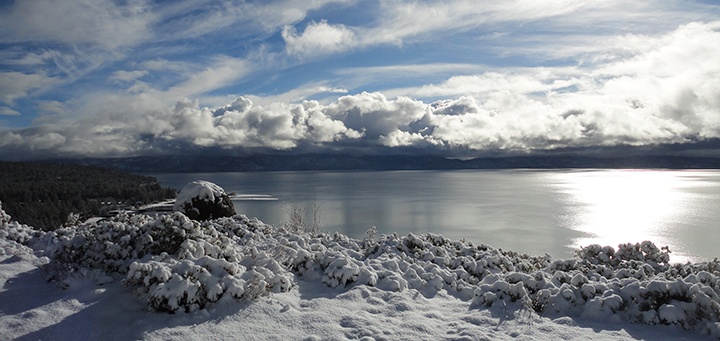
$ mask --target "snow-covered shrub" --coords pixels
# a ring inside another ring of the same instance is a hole
[[[474,309],[501,309],[509,316],[530,311],[548,317],[568,316],[602,320],[622,320],[647,324],[664,324],[713,335],[720,336],[720,261],[679,264],[669,264],[669,251],[648,242],[621,245],[616,249],[608,246],[592,245],[582,248],[575,258],[554,260],[549,255],[535,257],[462,241],[451,240],[439,235],[375,235],[372,231],[361,241],[341,234],[306,232],[284,226],[274,227],[241,215],[198,222],[178,213],[152,218],[142,215],[123,214],[97,223],[65,227],[51,232],[41,233],[12,222],[2,212],[0,219],[5,219],[0,228],[1,244],[8,250],[21,242],[33,246],[36,252],[52,259],[44,268],[51,279],[61,282],[69,276],[93,277],[100,284],[119,277],[146,300],[151,309],[172,312],[194,311],[219,301],[248,300],[273,293],[288,291],[298,283],[297,277],[340,290],[365,285],[388,291],[415,290],[426,297],[432,297],[443,291],[469,303]]]
[[[18,257],[22,259],[26,257],[31,258],[34,251],[28,246],[42,233],[28,226],[11,220],[11,216],[2,209],[2,202],[0,202],[0,257],[8,256],[9,257]],[[41,259],[40,263],[45,259]]]
[[[10,215],[5,212],[2,208],[2,202],[0,202],[0,228],[3,228],[6,224],[10,223],[10,219],[11,219]]]
[[[359,271],[359,267],[355,264],[354,264],[350,258],[342,257],[336,257],[329,255],[321,259],[321,266],[326,271],[321,281],[331,287],[346,286],[354,282],[358,279]]]
[[[83,267],[102,270],[109,273],[116,272],[123,274],[127,272],[127,266],[133,261],[146,255],[152,242],[152,238],[143,227],[149,218],[145,216],[130,216],[126,214],[121,214],[110,220],[89,224],[61,228],[43,235],[34,245],[35,249],[41,250],[55,262],[63,263],[66,268],[73,270]]]
[[[577,253],[578,258],[589,261],[590,263],[595,265],[602,264],[618,264],[615,261],[615,251],[613,247],[609,246],[602,246],[598,244],[593,244],[588,246],[581,248]]]
[[[609,246],[602,246],[595,244],[581,248],[577,253],[578,258],[585,260],[594,265],[599,265],[597,264],[616,266],[623,262],[637,261],[644,264],[648,264],[657,270],[664,269],[669,265],[669,256],[670,250],[666,247],[659,248],[650,241],[644,241],[641,243],[632,243],[620,244],[617,251],[613,248]]]
[[[2,209],[2,204],[0,201],[0,239],[10,240],[22,245],[29,245],[32,240],[40,235],[42,233],[29,226],[11,220],[11,216]]]
[[[567,260],[553,262],[549,269],[556,271],[553,277],[553,285],[539,291],[537,296],[532,297],[534,310],[542,314],[558,313],[566,309],[577,312],[578,302],[582,305],[581,315],[591,318],[604,319],[613,316],[640,323],[677,325],[685,329],[696,330],[705,333],[715,333],[716,323],[720,309],[720,286],[717,259],[711,262],[691,264],[669,264],[669,250],[665,248],[657,248],[653,243],[647,241],[640,243],[620,244],[617,253],[612,247],[593,245],[582,248],[578,253],[578,262],[571,262]],[[580,285],[580,296],[572,295],[573,287]],[[568,303],[555,297],[565,297]]]
[[[82,215],[79,213],[69,213],[63,226],[67,227],[70,226],[78,225],[82,223]]]
[[[280,264],[269,254],[256,248],[257,236],[250,231],[241,232],[242,225],[237,223],[248,220],[242,216],[235,220],[235,227],[231,222],[234,218],[199,223],[188,219],[177,213],[170,217],[162,217],[149,226],[155,226],[157,231],[165,231],[167,240],[172,241],[172,247],[158,250],[153,243],[150,250],[153,256],[147,262],[137,261],[131,264],[125,283],[129,285],[140,285],[140,292],[147,297],[148,303],[153,309],[172,312],[201,309],[211,302],[219,301],[225,297],[237,299],[251,299],[273,292],[287,292],[294,284],[294,279],[285,266]]]
[[[617,251],[614,256],[616,258],[622,261],[636,260],[647,263],[657,269],[662,265],[667,265],[669,262],[669,256],[670,250],[666,247],[658,248],[656,245],[649,241],[644,241],[641,243],[634,243],[620,244]]]
[[[263,242],[265,235],[272,228],[243,216],[200,222],[191,220],[181,213],[175,213],[154,218],[143,215],[120,214],[108,220],[90,224],[62,228],[45,234],[35,244],[36,249],[50,257],[52,261],[44,267],[49,279],[62,283],[67,277],[86,272],[85,269],[95,269],[103,273],[125,275],[125,284],[135,287],[140,294],[146,297],[149,305],[154,309],[173,312],[199,309],[224,297],[237,298],[251,298],[270,293],[287,291],[293,286],[294,281],[285,264],[280,264],[267,252],[256,248],[259,241],[266,250],[273,250],[272,242]]]
[[[234,263],[212,258],[206,256],[200,259],[179,261],[171,258],[164,261],[133,262],[129,267],[125,282],[128,285],[139,285],[143,293],[147,295],[148,305],[157,310],[175,312],[179,310],[191,311],[204,308],[208,302],[216,302],[226,293],[233,298],[241,298],[246,291],[245,268]]]

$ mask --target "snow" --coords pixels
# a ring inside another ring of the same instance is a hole
[[[183,209],[186,202],[187,203],[192,204],[192,198],[199,198],[202,200],[210,202],[214,202],[216,197],[221,197],[226,194],[223,188],[211,182],[203,180],[195,180],[185,185],[178,195],[174,205],[174,211],[179,211]]]
[[[155,217],[125,213],[108,220],[43,232],[15,222],[0,209],[0,339],[43,339],[192,340],[225,339],[339,340],[350,339],[375,340],[495,340],[524,339],[545,340],[566,339],[615,340],[638,339],[669,340],[720,339],[720,262],[716,259],[705,263],[670,264],[669,251],[648,242],[622,244],[616,247],[593,245],[583,248],[573,259],[553,259],[548,255],[536,257],[450,239],[437,235],[378,235],[371,229],[361,241],[336,233],[307,233],[269,225],[242,215],[202,222],[192,221],[179,212]]]

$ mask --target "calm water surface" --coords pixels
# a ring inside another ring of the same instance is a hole
[[[189,181],[201,179],[215,182],[227,191],[242,195],[242,199],[233,201],[237,211],[270,224],[280,224],[288,218],[282,211],[284,202],[310,208],[314,202],[319,208],[321,230],[337,231],[356,238],[363,238],[366,230],[374,226],[383,234],[437,233],[453,239],[464,239],[497,247],[537,255],[548,253],[556,257],[570,257],[578,247],[595,243],[616,247],[621,243],[651,240],[659,246],[670,246],[672,262],[709,260],[720,255],[720,171],[618,170],[473,170],[465,171],[313,172],[279,172],[152,174],[164,185],[180,189]]]

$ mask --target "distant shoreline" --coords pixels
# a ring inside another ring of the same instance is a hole
[[[338,171],[427,170],[502,169],[720,169],[720,158],[683,156],[657,156],[653,155],[631,156],[579,156],[575,155],[553,156],[527,156],[485,157],[462,160],[435,156],[409,155],[371,155],[297,154],[287,155],[276,154],[270,155],[238,156],[190,155],[146,156],[115,158],[90,158],[46,160],[38,162],[51,162],[79,164],[111,168],[134,173],[168,173],[274,171]]]

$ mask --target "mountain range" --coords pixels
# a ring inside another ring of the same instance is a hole
[[[112,158],[57,159],[52,162],[70,163],[106,167],[136,173],[236,172],[251,171],[323,171],[392,170],[512,169],[611,168],[632,168],[645,169],[649,168],[670,169],[720,169],[720,158],[685,156],[657,156],[651,155],[629,156],[523,156],[489,157],[466,159],[453,159],[437,156],[395,155],[300,154],[266,154],[249,156],[181,155],[147,156]]]

